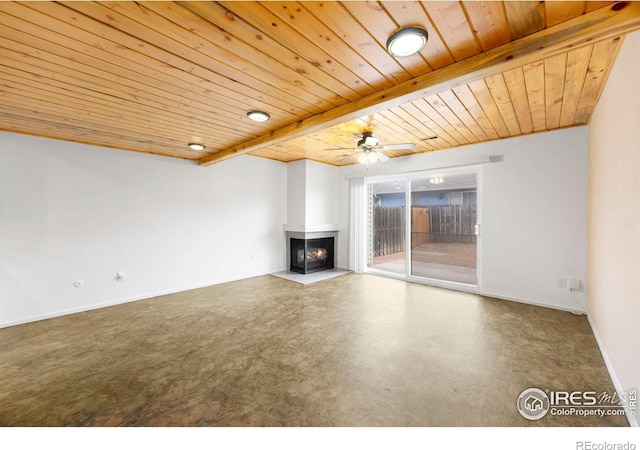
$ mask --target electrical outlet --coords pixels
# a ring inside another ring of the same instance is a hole
[[[117,272],[115,279],[116,281],[121,282],[125,280],[126,279],[126,275],[125,272]]]
[[[566,288],[567,286],[567,282],[566,278],[558,278],[557,283],[557,287],[562,288]]]
[[[581,283],[579,279],[572,279],[574,278],[570,279],[570,283],[569,286],[571,291],[580,291],[581,285]]]

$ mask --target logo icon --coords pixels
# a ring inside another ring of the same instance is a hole
[[[523,391],[518,398],[517,405],[518,410],[523,417],[529,420],[538,420],[545,416],[549,410],[550,401],[546,393],[538,388],[528,388]]]

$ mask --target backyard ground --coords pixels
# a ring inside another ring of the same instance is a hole
[[[476,285],[477,281],[476,269],[477,263],[477,245],[466,243],[444,243],[432,242],[419,245],[412,252],[412,275],[436,279]],[[400,252],[375,258],[367,267],[396,273],[405,273],[405,252]]]

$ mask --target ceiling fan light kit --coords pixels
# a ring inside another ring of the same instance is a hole
[[[364,134],[363,132],[363,137],[357,144],[358,147],[373,147],[379,144],[379,140],[370,133],[365,132]]]
[[[428,37],[427,31],[419,27],[406,27],[397,31],[388,38],[386,45],[387,50],[393,57],[406,57],[411,56],[421,51],[427,43]]]
[[[376,163],[378,161],[379,157],[378,153],[370,150],[371,151],[365,151],[359,154],[357,159],[360,164],[365,164],[367,165]]]
[[[326,151],[332,151],[353,150],[357,152],[349,155],[341,155],[342,158],[340,162],[344,161],[352,157],[357,155],[357,162],[368,165],[379,161],[384,162],[390,159],[383,151],[389,150],[394,151],[413,150],[417,145],[413,143],[408,143],[381,145],[379,143],[379,139],[373,135],[372,131],[366,131],[361,134],[362,138],[357,143],[355,148],[349,148],[345,147],[324,149]]]

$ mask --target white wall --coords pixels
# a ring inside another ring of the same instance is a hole
[[[306,198],[305,221],[306,225],[323,225],[338,224],[339,220],[338,205],[338,198],[339,193],[338,189],[339,171],[337,167],[312,161],[306,161],[306,188],[305,192]]]
[[[288,164],[287,173],[288,192],[287,197],[288,204],[287,213],[287,226],[301,230],[338,224],[339,215],[338,211],[339,193],[338,189],[339,183],[339,169],[333,166],[309,160],[300,160]]]
[[[348,184],[344,176],[358,172],[368,176],[414,171],[439,165],[454,165],[492,155],[504,155],[503,162],[483,164],[482,183],[483,206],[482,223],[482,271],[481,292],[491,296],[516,300],[563,309],[586,311],[585,291],[587,284],[587,128],[581,127],[474,145],[448,150],[395,159],[371,167],[370,172],[363,172],[362,166],[350,166],[342,169],[340,214],[343,225],[348,223]],[[583,283],[582,293],[556,287],[558,277],[579,278]],[[343,243],[340,253],[340,264],[345,266],[348,243]]]
[[[199,167],[191,162],[0,132],[0,326],[23,322],[104,305],[279,271],[284,268],[282,223],[286,220],[287,169],[285,164],[254,157],[241,157],[208,167]],[[117,271],[127,271],[125,283],[113,280]],[[85,284],[80,288],[73,287],[74,281],[82,279]]]
[[[287,224],[298,227],[304,227],[306,220],[306,176],[307,160],[301,160],[293,162],[287,164]]]
[[[640,389],[640,359],[637,352],[640,347],[640,334],[637,329],[640,316],[640,83],[640,31],[626,37],[590,123],[589,130],[589,273],[590,284],[588,307],[589,317],[617,388],[626,393],[632,388]],[[631,422],[637,426],[637,419]]]

